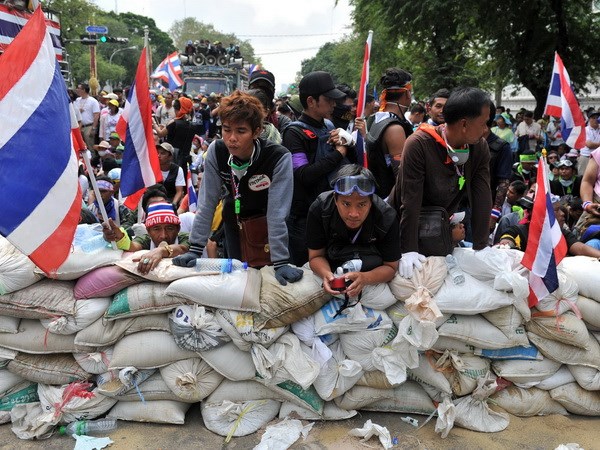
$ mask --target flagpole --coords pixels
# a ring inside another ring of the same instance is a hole
[[[106,210],[101,197],[93,169],[87,149],[81,153],[83,153],[83,157],[90,179],[95,196],[97,200],[103,221],[108,224],[108,218]],[[114,250],[118,250],[117,246],[115,241],[111,241],[112,246]]]
[[[373,35],[373,31],[369,30],[367,39],[366,41],[364,58],[359,91],[359,94],[356,113],[357,117],[364,118],[364,110],[366,102],[366,91],[369,80],[369,67],[372,39]]]

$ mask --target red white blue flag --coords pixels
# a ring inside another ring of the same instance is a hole
[[[192,182],[191,171],[188,167],[186,179],[187,190],[188,198],[188,207],[189,211],[195,213],[197,210],[197,205],[198,199],[197,195],[196,190]]]
[[[175,90],[183,85],[183,81],[176,71],[173,65],[169,59],[167,66],[168,85],[170,92]]]
[[[0,58],[0,115],[2,122],[0,130],[0,233],[47,274],[53,275],[69,255],[81,208],[81,194],[79,185],[77,156],[72,147],[69,98],[42,11],[39,7]]]
[[[123,155],[120,188],[122,195],[128,197],[124,203],[129,209],[135,209],[146,188],[163,180],[153,135],[152,116],[152,105],[149,95],[149,88],[146,70],[146,49],[143,48],[136,72],[136,79],[132,85],[122,114],[117,125],[116,130],[125,144]]]
[[[169,55],[160,63],[152,74],[150,78],[155,78],[162,79],[165,83],[169,83],[169,79],[168,68],[169,62],[173,67],[173,71],[178,75],[182,73],[182,69],[180,61],[177,50]]]
[[[586,134],[585,127],[585,120],[571,84],[570,78],[558,53],[555,53],[555,61],[544,114],[561,118],[561,131],[563,140],[572,148],[579,149],[585,147]]]
[[[555,217],[550,195],[549,182],[547,176],[548,170],[544,158],[540,158],[537,174],[537,190],[534,201],[527,242],[527,247],[521,264],[530,270],[529,284],[530,288],[529,307],[535,306],[540,300],[556,290],[559,285],[556,267],[567,253],[567,245],[559,224]]]
[[[365,45],[363,63],[357,106],[356,117],[362,118],[364,115],[364,110],[367,92],[367,88],[369,81],[370,59],[373,31],[370,30]],[[356,140],[357,161],[361,163],[365,167],[367,167],[367,158],[364,146],[364,141],[361,134],[357,129]]]

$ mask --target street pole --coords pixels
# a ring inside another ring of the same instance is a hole
[[[95,79],[97,79],[97,74],[96,53],[96,45],[90,45],[90,80]],[[95,88],[91,88],[93,89],[92,95],[96,95]]]
[[[109,59],[109,64],[112,64],[112,60],[114,55],[120,52],[128,50],[134,50],[138,48],[137,46],[132,46],[128,47],[115,50],[111,55]]]
[[[149,45],[149,28],[146,24],[143,29],[144,33],[144,46],[146,49],[147,55],[147,59],[146,70],[148,79],[148,83],[150,83],[150,75],[151,59]]]

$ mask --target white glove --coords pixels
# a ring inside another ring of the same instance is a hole
[[[135,237],[142,237],[147,234],[146,226],[142,223],[137,223],[132,225],[132,229]]]
[[[412,278],[413,274],[413,267],[420,271],[422,268],[422,263],[426,261],[426,257],[418,252],[410,252],[402,254],[399,264],[399,273],[401,277],[408,278]]]
[[[341,128],[337,128],[338,134],[338,138],[340,139],[341,145],[347,146],[351,146],[355,144],[355,141],[352,135],[345,130]]]

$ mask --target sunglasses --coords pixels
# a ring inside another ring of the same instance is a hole
[[[361,196],[369,196],[375,193],[375,182],[363,176],[347,176],[335,180],[333,187],[336,194],[343,195],[352,195],[353,192],[357,192]]]

